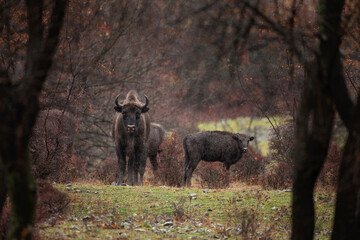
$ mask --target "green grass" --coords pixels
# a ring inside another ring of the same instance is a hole
[[[220,238],[241,239],[247,234],[253,238],[258,238],[270,235],[273,239],[288,239],[290,231],[290,202],[291,192],[258,190],[258,187],[235,187],[228,189],[203,191],[203,189],[191,188],[176,188],[141,186],[134,187],[126,186],[113,186],[81,184],[72,186],[56,185],[58,189],[67,193],[71,201],[66,212],[62,216],[58,216],[56,224],[52,226],[46,222],[38,226],[41,237],[47,239],[178,239],[193,237],[208,239]],[[333,198],[332,194],[322,193],[316,195],[316,207],[318,214],[318,221],[316,227],[316,238],[325,239],[329,237],[333,206],[329,206],[328,202]],[[196,193],[196,199],[192,199],[190,195]]]

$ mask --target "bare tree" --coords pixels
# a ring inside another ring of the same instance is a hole
[[[230,59],[239,68],[235,55],[244,53],[241,47],[249,38],[254,30],[259,30],[277,42],[280,38],[290,55],[289,60],[290,76],[294,71],[294,61],[300,64],[304,70],[304,80],[301,85],[302,91],[299,103],[295,103],[296,115],[295,141],[293,194],[292,203],[292,239],[312,239],[314,234],[315,215],[313,194],[315,184],[328,152],[334,124],[335,114],[339,115],[349,134],[343,151],[337,190],[337,197],[335,217],[332,235],[332,239],[352,239],[359,236],[360,226],[360,127],[360,94],[353,79],[349,79],[356,93],[347,90],[347,81],[344,75],[343,58],[340,49],[345,38],[350,36],[352,42],[356,42],[356,33],[351,33],[352,28],[356,30],[359,23],[359,1],[350,1],[322,0],[315,4],[304,0],[282,1],[242,0],[238,1],[202,1],[203,6],[198,8],[206,14],[212,15],[216,26],[224,30],[214,33],[220,38],[218,42],[220,47],[231,46]],[[241,23],[231,24],[231,19],[224,14],[220,15],[218,5],[226,9],[225,13],[232,12],[236,15],[235,19],[242,14]],[[229,38],[221,37],[229,33],[235,33]],[[267,46],[272,41],[265,41],[263,47]],[[290,89],[293,83],[293,78],[289,85]]]
[[[349,133],[343,153],[337,191],[337,197],[335,218],[333,230],[332,239],[352,239],[360,234],[360,216],[359,212],[360,198],[360,157],[360,137],[358,133],[360,129],[360,96],[358,92],[356,103],[351,99],[351,95],[346,86],[340,49],[341,44],[345,34],[348,19],[343,18],[345,1],[324,0],[319,2],[318,25],[317,46],[311,47],[305,45],[312,53],[312,58],[307,58],[300,49],[294,38],[293,28],[286,26],[268,16],[257,7],[246,1],[242,1],[245,6],[253,12],[255,16],[266,24],[283,39],[293,54],[307,71],[300,103],[298,107],[296,119],[296,141],[294,159],[295,163],[292,204],[292,239],[313,239],[315,219],[313,193],[316,180],[323,165],[328,151],[336,112],[339,114]],[[297,16],[297,10],[302,1],[293,1],[291,8],[292,13],[289,23],[293,23]],[[354,4],[349,10],[353,16],[358,17],[358,4]]]
[[[24,75],[20,78],[10,77],[14,70],[12,63],[2,64],[0,83],[0,137],[1,141],[0,152],[1,171],[5,173],[5,181],[0,181],[2,193],[7,188],[12,204],[12,220],[10,232],[10,239],[32,239],[33,235],[33,225],[36,201],[35,192],[35,184],[30,169],[30,163],[28,153],[28,144],[32,128],[34,126],[39,107],[39,98],[42,88],[52,64],[53,57],[55,53],[59,40],[59,36],[63,21],[67,4],[67,0],[57,0],[51,4],[52,10],[48,20],[48,24],[44,24],[44,18],[46,7],[45,1],[26,0],[26,18],[27,28],[26,33],[28,37],[26,44],[26,53],[24,65]],[[18,4],[22,9],[17,9],[21,13],[25,7],[23,2],[19,1],[2,1],[0,6],[2,18],[1,25],[2,33],[6,32],[9,36],[13,30],[10,23],[14,16],[10,9]],[[0,203],[3,204],[6,194],[1,193]],[[11,48],[11,41],[7,44]]]

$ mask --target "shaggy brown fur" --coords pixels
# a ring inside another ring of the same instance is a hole
[[[132,104],[137,106],[140,107],[144,104],[140,102],[139,99],[138,93],[134,90],[130,90],[127,94],[125,99],[122,103],[122,105]]]
[[[131,185],[138,185],[138,174],[140,174],[140,184],[142,184],[145,169],[147,153],[147,144],[150,132],[150,117],[148,113],[147,102],[145,105],[138,100],[138,95],[135,90],[130,90],[126,98],[120,105],[115,100],[116,106],[115,108],[116,112],[113,130],[113,136],[116,147],[116,151],[120,170],[118,182],[119,185],[123,183],[126,170],[126,155],[128,158],[128,183]]]
[[[150,128],[150,132],[148,148],[148,156],[152,165],[153,169],[153,172],[156,172],[158,168],[157,155],[161,150],[159,148],[164,139],[165,133],[165,131],[163,127],[159,124],[155,123],[151,123]]]
[[[219,131],[208,131],[206,132],[200,132],[187,135],[183,140],[183,146],[185,151],[184,184],[191,185],[191,179],[193,172],[201,160],[209,162],[219,161],[223,163],[228,171],[230,167],[241,159],[243,154],[247,151],[248,143],[254,139],[254,137],[249,137],[245,135]]]

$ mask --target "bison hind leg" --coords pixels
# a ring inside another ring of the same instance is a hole
[[[157,154],[153,155],[151,155],[149,156],[150,162],[152,166],[154,174],[156,171],[157,171],[159,166],[157,160]]]
[[[153,174],[154,178],[154,182],[153,182],[155,186],[158,183],[159,179],[159,171],[158,173],[159,165],[157,159],[157,154],[153,155],[149,155],[149,159],[152,166]]]
[[[191,181],[192,175],[197,166],[201,160],[201,157],[197,154],[189,154],[187,151],[185,154],[185,160],[184,179],[184,185],[191,186]]]

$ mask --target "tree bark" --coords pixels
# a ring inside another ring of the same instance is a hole
[[[315,102],[314,115],[312,127],[312,136],[309,136],[306,142],[307,147],[302,149],[298,147],[295,153],[295,160],[298,164],[295,170],[295,174],[293,196],[293,218],[292,239],[313,239],[315,221],[314,220],[313,192],[316,180],[326,157],[330,140],[334,116],[333,106],[337,106],[338,111],[343,120],[349,119],[351,115],[347,110],[351,109],[353,105],[347,91],[342,70],[339,47],[340,48],[342,34],[341,29],[341,13],[344,5],[344,1],[330,0],[322,0],[319,4],[319,15],[320,19],[319,30],[319,52],[316,57],[317,61],[313,65],[316,70],[316,75],[311,78],[311,82],[315,86],[314,95]],[[354,227],[344,224],[342,217],[336,217],[335,223],[340,221],[343,227],[338,239],[351,239],[345,238],[346,232]],[[354,215],[356,201],[347,206],[352,210],[342,212],[344,219],[348,216]],[[342,162],[342,169],[354,167],[354,158],[350,157],[352,160],[349,159]],[[346,203],[353,201],[358,192],[351,191],[353,195],[344,192]],[[348,145],[345,149],[344,154],[348,153],[353,154],[357,152]],[[298,133],[297,141],[297,145],[301,145],[305,138],[301,138]],[[356,140],[349,135],[350,142],[356,144]],[[339,107],[343,102],[347,103],[347,107],[343,108]],[[297,124],[298,132],[305,128]],[[354,224],[356,222],[354,218],[347,220]],[[345,183],[339,183],[339,187],[344,184],[349,184],[345,179]],[[306,152],[302,154],[298,154],[298,150]],[[344,124],[349,127],[349,122]]]
[[[10,232],[10,239],[31,239],[33,235],[33,224],[35,213],[36,200],[35,183],[31,171],[29,158],[27,154],[27,145],[17,144],[15,151],[8,151],[8,155],[10,162],[7,163],[7,169],[8,169],[6,178],[12,205],[12,218]]]
[[[2,214],[2,210],[4,206],[7,194],[6,177],[6,173],[5,168],[2,162],[1,155],[0,156],[0,218]]]
[[[42,15],[44,1],[26,0],[29,36],[24,77],[18,84],[13,84],[11,80],[5,71],[0,71],[0,143],[0,171],[4,171],[7,173],[0,177],[0,204],[2,204],[4,194],[8,191],[12,206],[12,218],[9,239],[32,239],[36,203],[35,184],[31,172],[31,168],[28,153],[28,144],[32,129],[36,119],[39,108],[38,99],[48,73],[52,64],[52,59],[55,53],[59,40],[59,36],[67,3],[67,0],[56,0],[54,6],[48,28],[47,37],[44,37],[44,31]],[[7,186],[2,186],[5,179]]]
[[[333,240],[342,239],[356,239],[360,234],[360,96],[358,96],[357,108],[353,116],[352,125],[351,123],[347,141],[343,153],[338,180],[337,195],[335,215],[332,237]]]
[[[313,197],[313,193],[316,181],[326,157],[331,137],[334,116],[334,112],[331,101],[324,96],[318,89],[320,85],[316,82],[317,78],[310,77],[310,87],[304,90],[303,97],[297,117],[296,134],[296,145],[294,155],[295,167],[293,184],[292,207],[292,239],[313,239],[315,220],[315,215]]]

